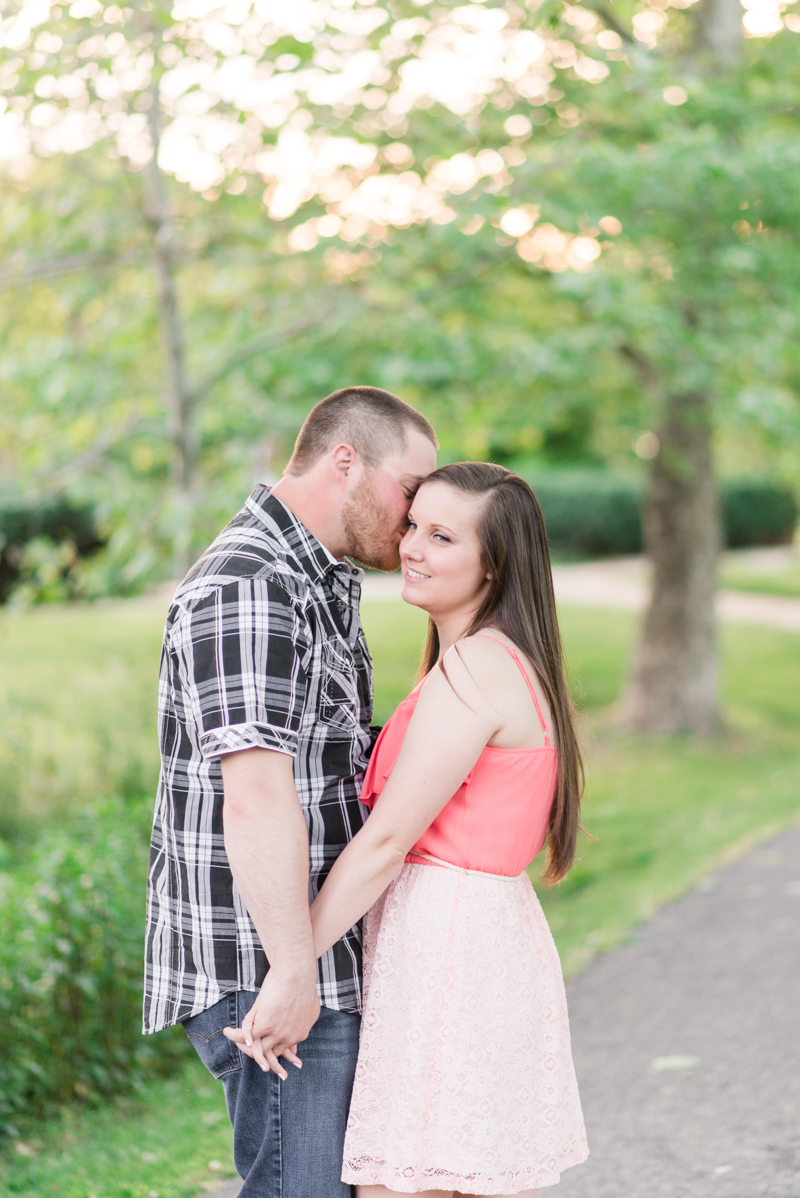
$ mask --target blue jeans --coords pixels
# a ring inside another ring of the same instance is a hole
[[[182,1023],[200,1058],[215,1078],[223,1081],[228,1112],[234,1131],[234,1163],[244,1182],[239,1198],[351,1198],[353,1191],[341,1181],[344,1137],[358,1052],[360,1016],[323,1007],[307,1039],[297,1048],[304,1067],[300,1070],[285,1062],[288,1079],[282,1082],[273,1072],[266,1073],[222,1034],[224,1026],[239,1026],[256,999],[256,992],[238,990],[206,1010]]]

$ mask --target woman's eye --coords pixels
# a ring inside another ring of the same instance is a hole
[[[443,534],[434,534],[435,539],[437,539],[446,543],[450,543],[450,538],[449,538]]]
[[[410,531],[416,529],[416,524],[412,521],[409,520],[407,523],[407,527]]]

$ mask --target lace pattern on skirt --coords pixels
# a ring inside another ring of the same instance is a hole
[[[588,1153],[570,1046],[567,1011],[560,965],[550,931],[527,875],[514,881],[442,869],[432,864],[407,864],[365,919],[365,1004],[360,1051],[345,1145],[343,1180],[349,1184],[382,1185],[404,1194],[439,1188],[470,1194],[512,1195],[558,1183],[560,1171],[585,1159]]]

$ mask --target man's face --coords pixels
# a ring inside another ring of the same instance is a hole
[[[347,553],[367,567],[391,572],[400,566],[399,545],[406,530],[408,510],[419,485],[436,467],[436,452],[432,444],[423,434],[412,428],[407,431],[407,447],[403,453],[387,456],[379,467],[364,469],[343,509],[343,519],[349,542]]]

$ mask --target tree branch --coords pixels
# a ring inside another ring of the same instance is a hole
[[[609,29],[614,31],[622,40],[630,45],[635,47],[636,43],[634,39],[607,9],[602,3],[587,3],[586,7],[600,17]]]
[[[57,277],[86,270],[104,269],[109,267],[143,260],[142,255],[131,255],[83,253],[41,259],[25,265],[0,263],[0,290],[5,291],[40,280]]]
[[[97,466],[113,447],[141,429],[147,423],[148,418],[140,415],[99,436],[90,449],[59,467],[49,465],[37,475],[48,482],[41,490],[36,490],[37,497],[48,499],[56,498],[67,488],[73,476],[84,473]]]
[[[619,348],[619,352],[633,365],[648,388],[653,388],[658,383],[659,375],[648,359],[642,354],[628,345],[623,344]]]
[[[187,389],[187,399],[194,405],[217,384],[235,369],[260,353],[269,351],[281,345],[287,344],[309,329],[319,325],[330,312],[330,306],[277,333],[261,335],[246,342],[231,354],[221,365]]]

